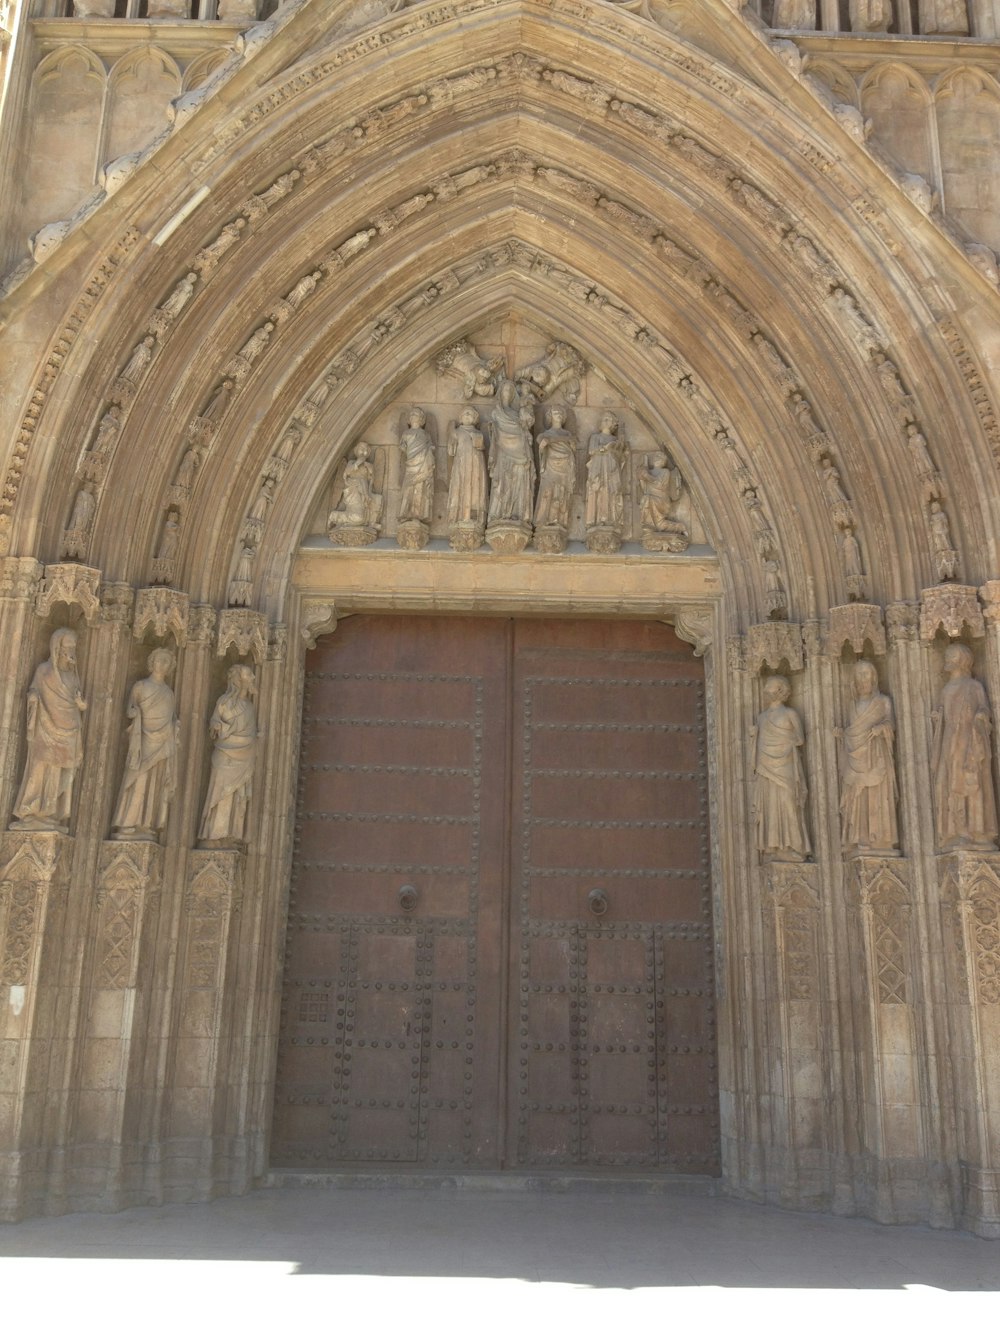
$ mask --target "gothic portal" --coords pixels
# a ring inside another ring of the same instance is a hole
[[[999,429],[996,413],[998,20],[995,2],[485,0],[257,3],[83,0],[11,10],[0,118],[5,179],[18,181],[2,217],[0,620],[6,667],[0,692],[0,1209],[5,1217],[234,1193],[283,1171],[394,1163],[418,1169],[707,1173],[741,1196],[1000,1235],[1000,885],[993,720],[1000,692]]]

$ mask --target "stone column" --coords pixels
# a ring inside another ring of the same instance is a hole
[[[0,1220],[16,1220],[19,1216],[43,1212],[49,1194],[48,1145],[52,1137],[49,1096],[49,1064],[52,1034],[55,1027],[65,926],[66,890],[70,873],[73,839],[58,832],[10,832],[0,835],[0,1198],[6,1200]]]

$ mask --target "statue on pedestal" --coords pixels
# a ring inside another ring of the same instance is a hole
[[[158,834],[166,825],[170,802],[176,789],[176,765],[179,742],[179,722],[176,716],[174,692],[165,680],[175,665],[174,655],[168,649],[156,648],[148,658],[149,677],[133,684],[126,713],[130,720],[128,757],[113,821],[113,838],[126,841],[156,841]]]
[[[254,672],[250,666],[238,663],[229,668],[227,689],[218,701],[209,724],[209,734],[214,743],[211,761],[211,774],[200,829],[200,844],[212,846],[239,846],[245,841],[247,811],[252,793],[258,742],[257,722],[253,699],[255,692]]]
[[[965,848],[990,851],[995,850],[998,827],[992,770],[991,737],[992,726],[989,702],[984,687],[972,676],[973,656],[971,649],[963,643],[951,643],[945,651],[944,664],[947,679],[932,715],[933,733],[933,773],[937,843],[941,851]]]
[[[841,807],[843,840],[845,847],[887,855],[895,855],[898,846],[897,789],[894,765],[894,726],[891,700],[879,690],[877,672],[873,663],[862,659],[854,665],[852,685],[854,696],[850,720],[846,728],[836,733],[842,742],[842,784]]]
[[[765,680],[762,691],[765,707],[759,714],[752,735],[755,742],[753,813],[755,818],[757,847],[764,858],[777,861],[804,861],[811,851],[805,819],[807,788],[801,756],[804,734],[800,715],[786,704],[791,692],[788,679],[776,674]]]
[[[589,436],[588,447],[586,497],[587,549],[604,553],[615,553],[619,548],[624,534],[624,501],[623,470],[625,447],[619,435],[619,422],[615,413],[609,411],[603,413],[600,419],[600,429]]]
[[[87,706],[81,694],[76,665],[77,634],[71,629],[62,627],[51,634],[49,659],[36,668],[27,697],[27,755],[24,773],[14,810],[15,819],[11,827],[17,829],[67,832],[75,778],[83,759],[83,714]]]
[[[487,516],[487,475],[484,437],[479,428],[479,414],[476,408],[466,407],[461,414],[460,421],[452,427],[447,444],[448,453],[453,461],[449,486],[447,510],[450,544],[455,550],[473,550],[482,546]]]

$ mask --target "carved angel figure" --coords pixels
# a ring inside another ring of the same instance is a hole
[[[934,789],[937,843],[941,851],[962,846],[989,851],[995,848],[998,828],[992,769],[991,739],[992,723],[989,703],[984,687],[972,676],[973,656],[971,649],[963,643],[951,643],[945,651],[944,666],[947,679],[932,713]]]
[[[36,669],[27,697],[27,755],[24,773],[14,810],[15,820],[11,827],[21,829],[66,831],[70,817],[73,787],[83,756],[83,714],[87,706],[81,694],[76,665],[77,635],[72,629],[60,628],[50,638],[50,657]]]
[[[200,829],[200,839],[203,845],[223,846],[243,843],[245,836],[247,812],[252,793],[258,743],[257,720],[254,706],[255,682],[252,667],[236,663],[228,670],[228,688],[218,700],[209,725],[209,734],[214,743],[211,761],[211,774]]]
[[[432,516],[435,464],[433,441],[425,428],[427,419],[424,409],[414,406],[408,413],[408,429],[401,435],[399,443],[403,461],[398,517],[400,522],[418,521],[426,524]]]
[[[179,722],[176,716],[174,693],[166,680],[176,663],[170,650],[157,647],[147,660],[149,676],[132,685],[126,715],[130,721],[128,757],[113,820],[114,838],[128,841],[156,841],[158,832],[166,826],[170,803],[176,788],[176,763],[179,741]]]
[[[537,545],[537,528],[552,527],[566,530],[569,523],[569,511],[575,483],[576,467],[576,439],[565,427],[568,414],[566,408],[554,404],[546,413],[547,427],[539,436],[537,441],[539,454],[540,478],[534,517]]]
[[[370,460],[371,448],[366,442],[360,442],[354,447],[351,458],[345,466],[343,477],[343,492],[340,505],[328,515],[328,531],[331,536],[339,529],[366,529],[374,534],[378,530],[382,504],[382,496],[373,493],[374,469]]]
[[[580,392],[580,380],[586,369],[582,356],[566,342],[552,341],[547,345],[544,357],[516,371],[515,380],[520,391],[541,398],[547,398],[561,388],[568,403],[575,404]]]
[[[768,859],[783,861],[802,861],[810,854],[810,844],[805,819],[807,788],[801,756],[804,734],[801,719],[795,709],[787,705],[791,687],[785,676],[768,677],[762,688],[764,708],[759,714],[753,733],[755,753],[753,811],[755,819],[758,851]]]
[[[841,808],[843,841],[846,847],[887,854],[898,848],[897,807],[897,789],[894,765],[894,726],[891,700],[879,690],[876,667],[870,661],[860,660],[854,666],[852,684],[854,697],[848,726],[837,734],[842,743],[842,779]]]
[[[476,397],[492,397],[496,392],[496,378],[503,368],[504,362],[502,355],[487,360],[479,355],[467,339],[461,339],[448,347],[436,357],[437,372],[458,378],[462,383],[462,394],[465,399]]]
[[[686,549],[690,541],[690,535],[685,525],[676,518],[676,509],[684,491],[682,475],[667,450],[659,450],[647,456],[639,474],[641,496],[640,511],[643,544],[646,549],[678,552]]]

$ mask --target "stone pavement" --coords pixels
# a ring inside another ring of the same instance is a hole
[[[1000,1244],[958,1233],[799,1213],[696,1194],[638,1194],[598,1188],[562,1193],[457,1189],[312,1187],[258,1190],[243,1198],[39,1220],[0,1227],[0,1308],[5,1328],[49,1329],[97,1325],[154,1329],[340,1327],[477,1328],[516,1324],[528,1330],[557,1320],[579,1330],[615,1327],[663,1329],[682,1320],[692,1328],[808,1325],[809,1333],[852,1325],[941,1330],[942,1320],[978,1321],[978,1329],[1000,1328]]]

